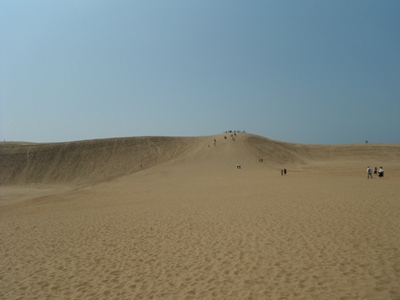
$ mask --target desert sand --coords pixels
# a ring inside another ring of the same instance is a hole
[[[135,137],[50,144],[0,143],[0,299],[400,299],[400,144],[306,145],[279,142],[251,134],[237,133],[234,141],[230,134],[200,137]],[[386,177],[367,179],[366,167],[384,167]],[[281,168],[289,170],[286,176],[281,176]]]

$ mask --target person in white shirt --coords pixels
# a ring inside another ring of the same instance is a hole
[[[379,177],[382,178],[384,177],[384,172],[382,167],[380,167],[378,173]]]
[[[368,175],[367,179],[372,178],[370,179],[374,178],[372,176],[372,170],[368,165],[367,169],[367,173]]]

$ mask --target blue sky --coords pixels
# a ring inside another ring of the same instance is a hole
[[[90,1],[18,1],[6,0],[0,2],[0,140],[42,142],[56,142],[115,137],[144,136],[196,136],[217,134],[227,130],[242,130],[277,140],[297,143],[326,144],[361,143],[367,140],[372,143],[400,143],[400,1],[233,1]]]

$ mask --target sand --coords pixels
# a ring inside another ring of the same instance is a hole
[[[300,145],[278,142],[240,132],[234,142],[229,134],[194,138],[139,138],[76,142],[61,144],[35,145],[13,144],[2,145],[2,166],[0,210],[0,299],[400,299],[400,145]],[[366,167],[376,165],[385,168],[385,179],[367,179]],[[137,150],[129,161],[127,152],[134,144]],[[280,176],[280,168],[288,168],[287,176]],[[52,159],[41,159],[41,150]],[[149,144],[157,149],[149,155]],[[27,161],[27,152],[34,155]],[[242,169],[235,168],[240,162]]]

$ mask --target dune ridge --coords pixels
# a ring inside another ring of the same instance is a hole
[[[44,144],[22,143],[0,143],[0,184],[55,183],[95,183],[134,173],[182,156],[189,157],[186,161],[206,161],[216,163],[224,161],[234,164],[241,162],[247,162],[253,165],[259,158],[263,159],[264,165],[272,167],[289,166],[298,166],[321,162],[343,161],[348,162],[380,162],[400,160],[400,146],[395,144],[315,145],[305,145],[281,142],[250,134],[238,133],[239,139],[233,141],[230,134],[225,134],[203,137],[141,137],[106,139]],[[207,151],[207,147],[216,149],[212,155]],[[214,147],[214,138],[217,142]]]

